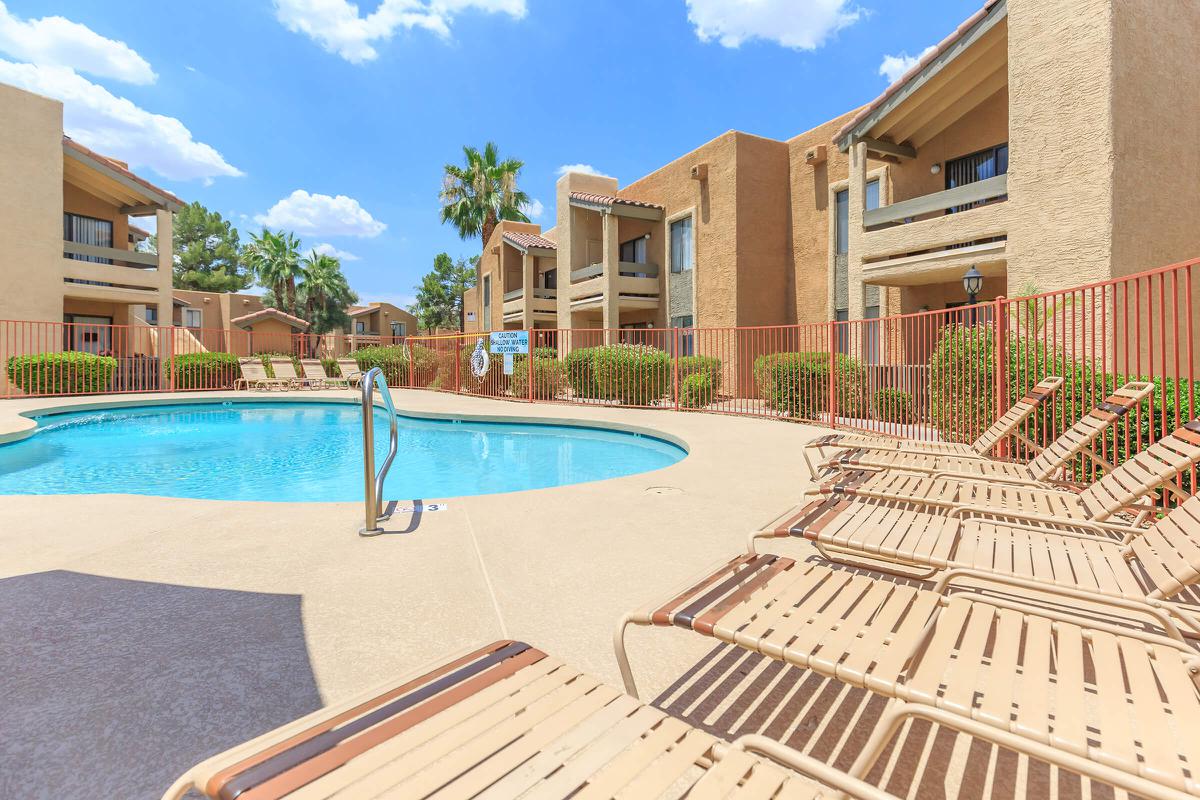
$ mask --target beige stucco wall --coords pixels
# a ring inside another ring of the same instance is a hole
[[[540,234],[540,225],[502,219],[494,230],[480,257],[478,286],[464,294],[465,310],[475,310],[477,319],[473,326],[468,322],[464,323],[468,332],[498,330],[503,330],[503,293],[520,286],[521,274],[520,252],[501,241],[505,231]],[[485,319],[483,312],[483,284],[485,276],[490,276],[491,283],[490,296],[490,318]]]
[[[3,289],[0,293],[0,319],[61,322],[63,311],[62,229],[63,195],[62,104],[0,83],[0,186],[6,187],[0,196],[0,268]]]

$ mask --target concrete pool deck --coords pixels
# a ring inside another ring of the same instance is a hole
[[[0,584],[9,578],[59,571],[163,585],[297,597],[308,663],[321,703],[333,702],[458,649],[500,638],[524,639],[616,685],[621,685],[612,650],[612,632],[621,614],[658,597],[711,564],[744,551],[747,534],[775,519],[799,500],[810,482],[800,447],[826,428],[710,414],[510,402],[413,390],[392,392],[400,413],[585,423],[645,430],[686,443],[690,456],[665,469],[593,483],[515,493],[448,499],[443,511],[398,515],[385,525],[389,535],[360,539],[361,503],[296,504],[210,501],[119,495],[0,496]],[[713,649],[713,641],[675,631],[636,629],[629,633],[630,654],[644,697],[656,697]],[[232,397],[268,400],[356,399],[357,393],[335,390],[284,394],[224,393],[120,396],[120,404],[222,400]],[[9,400],[0,406],[0,436],[25,426],[15,415],[35,408],[93,406],[115,398]],[[253,641],[229,641],[227,631],[214,640],[195,640],[195,660],[220,659],[227,648],[253,646]],[[163,709],[184,731],[206,709]],[[779,550],[807,556],[806,544],[784,540]],[[162,671],[187,669],[150,651]],[[176,763],[164,771],[179,773],[190,763]]]

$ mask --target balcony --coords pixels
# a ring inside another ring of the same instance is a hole
[[[63,275],[68,295],[79,298],[137,303],[155,303],[160,290],[161,278],[156,254],[63,241]]]
[[[557,289],[536,287],[532,290],[532,310],[535,318],[540,315],[544,317],[557,315]],[[503,296],[503,322],[522,322],[524,314],[524,287],[507,292]]]
[[[1000,176],[903,201],[864,212],[861,246],[864,280],[870,284],[911,285],[956,280],[968,264],[1005,261],[1010,209],[1007,201],[1007,175]],[[944,213],[951,209],[964,209],[951,214]]]
[[[626,262],[619,262],[616,285],[619,297],[619,309],[657,308],[660,302],[659,267],[655,264]],[[604,298],[603,264],[593,264],[586,267],[572,271],[569,295],[572,310],[579,310],[601,305]]]

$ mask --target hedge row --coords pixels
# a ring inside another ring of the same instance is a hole
[[[101,356],[83,352],[69,351],[25,356],[13,356],[8,359],[6,367],[9,380],[28,394],[52,394],[97,393],[107,390],[118,366],[117,358],[109,356]]]
[[[828,352],[786,352],[761,355],[754,362],[753,373],[760,397],[770,409],[792,417],[816,420],[821,413],[829,411],[829,381],[830,359]],[[857,417],[866,413],[866,372],[860,362],[843,354],[834,357],[836,413],[840,416]]]

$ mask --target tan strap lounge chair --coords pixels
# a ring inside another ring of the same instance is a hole
[[[1173,483],[1180,475],[1200,464],[1200,419],[1189,422],[1123,462],[1090,485],[1082,489],[1074,485],[1040,487],[991,481],[938,477],[895,470],[874,471],[862,470],[847,473],[820,486],[818,491],[824,495],[898,502],[960,515],[1000,515],[1012,519],[1025,519],[1037,524],[1068,525],[1083,521],[1104,521],[1121,511],[1136,513],[1133,524],[1140,524],[1159,507],[1145,501],[1156,489],[1174,495],[1179,502],[1187,498]]]
[[[305,378],[313,381],[317,387],[324,388],[328,387],[349,388],[349,381],[340,377],[332,377],[327,374],[322,363],[319,359],[300,359]]]
[[[249,389],[267,390],[274,389],[288,389],[292,383],[284,379],[268,377],[261,358],[254,356],[239,358],[239,368],[242,376],[235,382],[234,389],[242,387]]]
[[[1154,384],[1150,382],[1132,381],[1123,386],[1073,424],[1028,463],[1023,463],[953,455],[936,455],[921,453],[856,449],[844,452],[818,465],[818,470],[847,471],[854,469],[894,469],[955,477],[973,477],[1020,483],[1037,483],[1049,481],[1077,456],[1084,455],[1104,469],[1111,469],[1112,465],[1092,449],[1093,442],[1109,427],[1154,392]]]
[[[524,643],[503,640],[447,662],[426,673],[378,688],[350,701],[311,714],[206,761],[184,774],[163,797],[177,800],[194,788],[213,800],[280,798],[440,797],[539,798],[740,798],[753,799],[843,797],[884,800],[893,796],[763,736],[746,736],[730,745],[598,681]]]
[[[623,639],[628,624],[678,627],[893,698],[851,774],[874,762],[904,719],[924,718],[1145,797],[1183,797],[1200,792],[1200,694],[1196,682],[1200,658],[1169,620],[1163,620],[1168,635],[1030,606],[1002,597],[917,588],[823,565],[766,554],[740,556],[622,619],[615,638],[617,658],[628,693],[637,694]]]
[[[286,381],[291,388],[313,388],[313,382],[304,378],[297,374],[294,362],[289,358],[283,357],[277,358],[273,357],[269,359],[275,378]]]
[[[931,455],[945,455],[972,458],[982,457],[1010,436],[1018,438],[1035,453],[1042,448],[1018,430],[1019,426],[1044,404],[1051,400],[1055,392],[1063,384],[1063,377],[1048,376],[1031,389],[1028,393],[1014,404],[972,443],[921,441],[876,435],[849,433],[836,433],[819,437],[804,446],[804,455],[812,475],[817,475],[820,468],[813,458],[812,451],[816,451],[817,458],[823,458],[823,451],[832,448],[840,450],[872,450],[893,451]]]
[[[341,377],[346,380],[348,385],[353,387],[357,386],[361,383],[364,373],[353,358],[337,358],[337,363]]]
[[[1108,523],[1078,523],[1073,530],[987,519],[940,516],[890,504],[858,502],[834,498],[813,502],[776,530],[751,534],[751,551],[757,538],[801,536],[811,541],[826,558],[908,576],[922,570],[923,577],[945,570],[1008,576],[1023,580],[1030,588],[1090,598],[1120,598],[1166,609],[1200,632],[1200,627],[1191,611],[1157,601],[1173,596],[1200,578],[1200,498],[1194,495],[1146,528],[1135,528]]]

